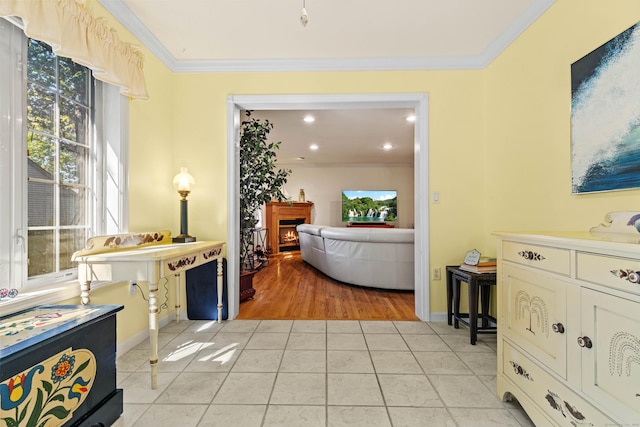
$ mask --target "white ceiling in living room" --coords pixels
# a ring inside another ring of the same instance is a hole
[[[269,142],[282,142],[277,153],[278,163],[292,165],[413,165],[414,155],[414,123],[407,121],[407,117],[413,114],[413,110],[406,108],[382,108],[378,109],[289,110],[253,111],[251,117],[267,120],[274,125],[269,135]],[[315,120],[310,123],[303,122],[305,116],[312,116]],[[383,148],[383,144],[391,144],[391,149],[387,150]],[[311,144],[317,145],[317,151],[310,148]],[[246,120],[246,116],[241,111],[241,120]]]

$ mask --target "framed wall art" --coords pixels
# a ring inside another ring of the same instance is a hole
[[[571,65],[571,137],[572,193],[585,193],[640,188],[640,22],[591,52]]]

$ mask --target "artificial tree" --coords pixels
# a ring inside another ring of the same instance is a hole
[[[258,221],[257,215],[262,205],[273,200],[281,201],[285,199],[282,189],[291,171],[286,169],[278,169],[276,165],[277,157],[276,152],[280,146],[281,142],[268,142],[268,135],[274,125],[267,120],[262,120],[251,117],[251,111],[246,110],[246,119],[241,123],[240,136],[240,161],[239,165],[240,179],[239,183],[240,219],[240,244],[241,248],[240,259],[241,271],[256,271],[255,261],[254,234],[256,225]]]

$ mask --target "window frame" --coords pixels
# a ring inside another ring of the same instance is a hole
[[[16,288],[20,292],[16,298],[2,301],[3,311],[11,312],[44,303],[51,303],[78,296],[77,268],[52,274],[28,278],[27,266],[28,258],[27,237],[28,233],[27,124],[27,38],[22,29],[19,20],[0,18],[0,105],[0,198],[3,202],[0,207],[0,288]],[[90,227],[89,236],[111,233],[125,233],[128,228],[128,169],[129,99],[120,94],[120,88],[92,78],[94,103],[90,126],[91,144],[87,177],[89,189],[86,196],[89,202],[86,222]]]

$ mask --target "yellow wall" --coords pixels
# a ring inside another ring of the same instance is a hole
[[[194,73],[172,74],[146,50],[145,73],[151,100],[131,103],[130,230],[137,231],[169,227],[177,235],[179,223],[178,199],[169,182],[183,164],[196,179],[196,186],[189,198],[189,232],[200,240],[227,240],[226,98],[230,95],[290,94],[408,93],[427,92],[429,96],[429,192],[440,192],[441,203],[430,203],[430,261],[433,268],[461,262],[464,252],[473,247],[488,255],[495,253],[493,230],[524,229],[537,230],[586,229],[600,222],[607,211],[640,209],[640,190],[576,196],[570,194],[570,64],[640,20],[640,3],[635,0],[559,0],[485,70],[450,71],[274,73]],[[96,301],[107,303],[111,297],[132,306],[119,315],[118,340],[122,341],[146,327],[145,306],[139,297],[129,297],[124,288],[99,293]],[[445,312],[444,282],[431,282],[431,312]],[[136,42],[123,28],[114,23],[123,38]],[[94,0],[90,5],[113,22]]]
[[[570,123],[571,105],[570,66],[574,62],[633,25],[640,20],[640,2],[633,0],[619,0],[612,2],[593,0],[559,0],[485,70],[485,127],[486,159],[485,188],[485,246],[491,246],[496,241],[489,235],[494,230],[586,230],[600,223],[608,211],[640,210],[640,190],[575,195],[571,193]]]

